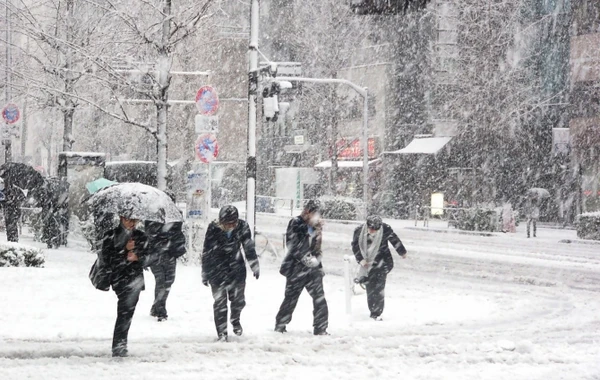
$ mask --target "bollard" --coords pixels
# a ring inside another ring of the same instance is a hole
[[[344,275],[346,306],[346,312],[349,317],[352,313],[352,307],[351,303],[352,299],[352,292],[353,280],[351,274],[351,264],[355,257],[348,255],[344,255]]]

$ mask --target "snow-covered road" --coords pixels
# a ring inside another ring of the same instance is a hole
[[[47,268],[0,268],[0,379],[335,379],[600,379],[600,245],[564,244],[558,240],[576,238],[573,231],[540,229],[536,239],[526,239],[523,234],[499,234],[489,237],[438,233],[430,231],[405,229],[411,222],[395,221],[391,222],[410,252],[405,261],[395,256],[396,267],[388,279],[384,322],[370,321],[364,293],[353,298],[353,313],[349,319],[345,312],[341,257],[348,253],[353,224],[327,223],[325,233],[326,296],[329,304],[331,337],[311,336],[312,308],[310,297],[304,292],[286,335],[273,333],[274,317],[283,298],[284,280],[277,272],[277,263],[263,261],[261,279],[248,279],[246,308],[241,318],[246,334],[227,343],[215,343],[211,292],[200,283],[199,268],[181,266],[168,305],[170,320],[160,324],[148,315],[152,299],[153,277],[146,273],[147,291],[142,294],[130,333],[130,358],[114,360],[110,356],[110,342],[116,310],[115,293],[95,291],[86,276],[95,257],[79,247],[47,252]],[[260,216],[256,225],[277,243],[288,222],[285,218]]]

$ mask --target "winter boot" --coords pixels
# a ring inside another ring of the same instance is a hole
[[[243,329],[240,323],[238,322],[234,324],[232,324],[233,328],[233,331],[235,335],[240,336],[243,334]]]
[[[119,343],[119,344],[112,348],[112,357],[127,357],[128,355],[127,345],[122,343]]]
[[[276,325],[274,331],[280,333],[287,333],[286,325]]]
[[[227,333],[222,333],[218,335],[218,337],[217,341],[220,342],[228,342],[228,337]]]
[[[314,335],[319,336],[326,336],[331,335],[325,330],[315,330],[314,333]]]

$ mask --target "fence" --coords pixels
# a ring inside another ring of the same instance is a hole
[[[423,227],[429,227],[429,222],[431,214],[431,209],[438,210],[442,210],[443,212],[439,220],[445,221],[448,223],[447,227],[449,228],[452,226],[457,227],[459,223],[459,216],[462,211],[472,211],[479,210],[492,211],[497,210],[493,208],[479,207],[466,208],[454,207],[442,207],[420,206],[415,206],[415,226],[419,225],[418,224],[419,220],[423,220]],[[495,223],[499,223],[496,220]]]

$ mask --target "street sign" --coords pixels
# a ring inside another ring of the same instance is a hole
[[[197,140],[195,146],[195,152],[196,156],[201,162],[205,163],[209,163],[217,158],[219,149],[218,144],[216,138],[213,134],[208,133],[200,135]]]
[[[208,133],[207,132],[217,135],[219,130],[219,126],[218,121],[219,121],[218,116],[195,115],[195,132],[198,134]]]
[[[207,193],[209,180],[208,179],[208,172],[200,172],[192,171],[187,174],[188,185],[187,183],[188,196],[189,194],[188,201],[187,217],[191,219],[202,219],[206,214],[206,203],[204,198]]]
[[[213,87],[209,86],[202,86],[198,91],[196,95],[195,102],[200,114],[209,116],[214,114],[217,112],[219,104],[218,96],[216,91]]]
[[[19,120],[20,116],[20,112],[18,108],[15,104],[8,104],[3,108],[2,112],[2,116],[6,123],[10,124],[14,124],[15,123]]]

